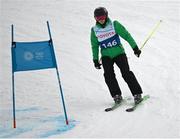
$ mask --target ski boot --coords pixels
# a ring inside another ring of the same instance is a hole
[[[123,99],[121,95],[116,95],[113,97],[115,104],[120,104],[121,103]]]
[[[134,97],[134,103],[137,104],[138,104],[143,100],[141,94],[135,94]]]

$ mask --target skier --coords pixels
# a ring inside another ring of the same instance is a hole
[[[96,25],[91,28],[91,44],[92,48],[93,58],[94,65],[96,69],[101,69],[101,65],[99,61],[99,46],[101,50],[102,67],[103,66],[104,71],[104,75],[105,81],[109,89],[110,93],[114,100],[116,104],[117,104],[121,103],[122,99],[123,99],[121,95],[122,95],[121,91],[114,73],[114,63],[118,66],[121,72],[123,78],[128,85],[129,88],[134,98],[135,105],[141,102],[142,98],[141,94],[143,93],[141,88],[134,74],[129,68],[128,61],[123,47],[121,42],[121,38],[122,38],[128,42],[132,48],[134,52],[134,54],[138,57],[140,56],[141,52],[137,45],[135,41],[125,27],[117,21],[111,21],[111,20],[108,16],[108,11],[103,7],[99,7],[95,9],[94,13],[94,17],[96,21]]]

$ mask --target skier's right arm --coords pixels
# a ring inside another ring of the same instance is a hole
[[[93,58],[94,66],[98,69],[100,69],[101,68],[99,62],[99,43],[94,31],[92,27],[91,32],[91,45]]]
[[[91,32],[91,45],[93,57],[93,60],[98,60],[99,58],[99,43],[94,31],[92,27]]]

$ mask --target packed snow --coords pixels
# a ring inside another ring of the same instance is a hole
[[[180,2],[177,0],[159,0],[157,1],[151,0],[61,0],[0,0],[0,138],[16,138],[27,137],[31,138],[46,137],[54,137],[67,138],[71,137],[78,138],[110,138],[114,137],[121,138],[155,137],[160,138],[180,138],[180,56]],[[148,35],[156,24],[161,20],[164,20],[142,50],[140,58],[136,57],[128,43],[124,41],[122,42],[126,51],[131,69],[135,74],[143,89],[144,95],[150,94],[150,98],[145,102],[135,111],[131,113],[126,112],[125,109],[133,105],[133,98],[127,85],[122,78],[118,68],[115,66],[116,76],[122,91],[125,102],[121,107],[111,112],[105,112],[104,109],[114,104],[103,78],[103,70],[96,70],[93,65],[90,41],[90,29],[95,23],[93,12],[95,8],[101,6],[106,7],[112,20],[117,20],[125,26],[136,41],[140,48]],[[15,28],[15,41],[36,41],[49,39],[46,21],[50,22],[52,37],[54,42],[55,52],[64,94],[69,122],[67,127],[64,121],[64,116],[62,104],[60,97],[57,79],[55,69],[20,72],[15,73],[16,107],[17,128],[13,129],[12,122],[13,118],[12,111],[12,88],[11,77],[12,73],[11,64],[11,25],[13,24]]]

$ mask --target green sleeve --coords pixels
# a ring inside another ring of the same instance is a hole
[[[99,43],[94,31],[92,27],[91,32],[91,47],[92,45],[91,49],[92,47],[93,60],[99,60]]]
[[[119,35],[130,44],[131,47],[133,48],[137,47],[137,45],[135,41],[131,35],[126,29],[126,28],[117,21],[114,21],[114,27],[117,34]]]

